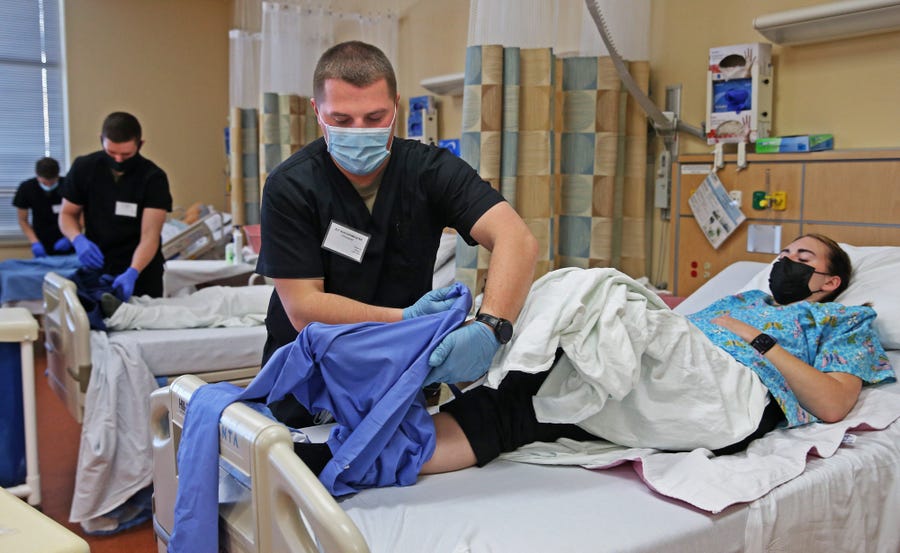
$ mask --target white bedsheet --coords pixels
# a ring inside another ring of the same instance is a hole
[[[104,332],[92,331],[91,336],[91,353],[92,371],[86,395],[79,453],[70,518],[71,522],[84,522],[98,517],[119,506],[138,491],[152,482],[152,450],[149,425],[149,394],[158,387],[157,382],[135,349],[115,340],[110,340]]]
[[[260,363],[266,335],[265,325],[249,327],[130,331],[108,333],[91,331],[91,355],[92,371],[85,400],[85,409],[70,520],[95,528],[102,528],[102,515],[119,506],[134,494],[152,482],[152,447],[149,426],[149,394],[159,386],[155,377],[255,366]]]
[[[704,334],[681,315],[672,312],[659,297],[623,273],[612,269],[587,269],[568,268],[550,272],[534,283],[517,321],[514,338],[497,353],[487,376],[487,385],[496,386],[508,371],[541,372],[551,367],[558,347],[566,354],[554,366],[533,400],[536,417],[541,422],[576,424],[593,434],[622,445],[678,450],[706,447],[714,450],[739,441],[755,431],[766,403],[767,390],[753,372],[708,340]]]

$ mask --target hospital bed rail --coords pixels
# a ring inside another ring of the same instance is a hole
[[[287,427],[238,402],[226,408],[220,420],[219,445],[220,551],[247,553],[319,552],[367,553],[369,549],[357,527],[296,454]],[[176,457],[182,431],[186,407],[194,391],[206,382],[193,375],[185,375],[151,394],[151,430],[153,445],[154,487],[154,526],[159,552],[165,552],[174,524],[174,508],[177,491]]]
[[[70,413],[79,423],[83,421],[84,401],[91,370],[90,337],[90,327],[87,315],[78,298],[75,283],[53,272],[49,272],[44,278],[42,288],[44,300],[44,314],[43,319],[45,347],[47,354],[47,376],[50,387],[65,404]]]

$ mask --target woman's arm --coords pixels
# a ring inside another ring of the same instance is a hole
[[[808,411],[824,422],[838,422],[846,416],[856,403],[862,386],[862,379],[850,374],[839,372],[822,372],[801,360],[777,344],[764,354],[764,355],[781,373],[802,406]],[[762,332],[750,325],[726,315],[712,319],[714,323],[725,328],[749,343]]]

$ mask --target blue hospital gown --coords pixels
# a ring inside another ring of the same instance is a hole
[[[774,365],[745,341],[728,330],[711,321],[718,316],[729,315],[775,337],[783,348],[806,363],[823,372],[842,372],[855,375],[868,384],[895,380],[894,372],[872,326],[876,316],[875,310],[866,306],[846,306],[836,303],[797,302],[786,306],[776,305],[770,295],[757,289],[718,300],[705,309],[688,317],[711,341],[757,374],[784,412],[789,426],[796,426],[820,420],[801,406],[782,375]]]

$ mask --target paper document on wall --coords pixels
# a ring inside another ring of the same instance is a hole
[[[704,234],[714,248],[718,249],[728,236],[732,234],[746,218],[740,209],[728,194],[719,178],[714,173],[710,173],[689,199],[689,204],[695,218]]]

